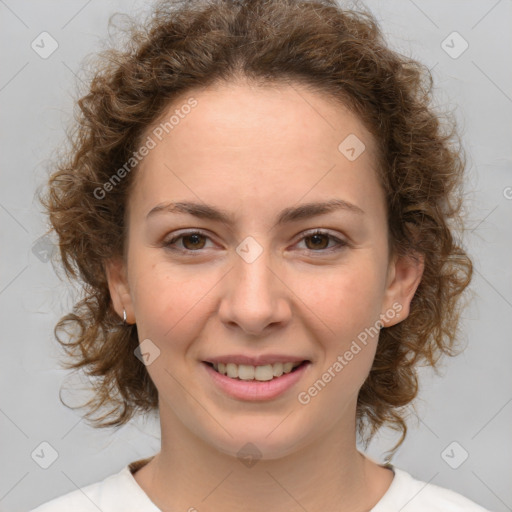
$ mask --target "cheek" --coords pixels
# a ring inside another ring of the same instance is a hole
[[[135,291],[134,304],[138,330],[140,340],[147,338],[158,340],[158,345],[167,350],[180,350],[180,340],[192,339],[201,326],[199,319],[206,315],[204,310],[208,303],[207,293],[215,283],[216,274],[204,272],[198,275],[197,267],[194,271],[191,266],[179,269],[166,263],[134,262],[135,271],[133,277],[136,284]]]
[[[328,271],[323,274],[310,279],[301,278],[301,287],[298,295],[330,334],[330,338],[342,345],[357,335],[366,328],[372,326],[379,318],[382,297],[381,280],[378,267],[373,263],[361,257],[356,265],[348,264]]]
[[[301,404],[307,406],[309,411],[316,417],[321,418],[322,426],[326,428],[339,421],[348,414],[347,407],[355,407],[358,393],[369,373],[374,359],[378,341],[379,329],[380,299],[378,281],[378,273],[369,266],[360,272],[346,268],[323,279],[316,280],[301,291],[305,304],[314,312],[313,321],[318,329],[308,328],[315,331],[320,355],[319,364],[298,398]]]
[[[176,404],[188,403],[191,410],[197,406],[188,394],[183,393],[182,383],[188,378],[188,369],[194,365],[197,358],[195,340],[200,339],[207,319],[211,316],[211,303],[208,299],[208,290],[212,289],[217,279],[212,275],[210,281],[200,275],[187,275],[179,271],[170,271],[169,265],[159,264],[153,266],[149,265],[135,275],[137,282],[135,311],[137,322],[138,337],[141,344],[148,339],[152,342],[148,346],[157,355],[147,367],[148,374],[159,390],[165,389],[165,400],[174,408]]]

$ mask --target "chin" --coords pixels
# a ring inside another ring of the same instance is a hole
[[[223,436],[205,439],[212,447],[225,454],[239,459],[243,464],[243,460],[273,460],[285,457],[297,451],[302,445],[307,444],[305,433],[292,430],[293,424],[287,424],[288,419],[283,420],[285,416],[278,418],[272,417],[265,421],[259,416],[256,421],[249,419],[244,422],[240,421],[236,426],[224,424],[231,436],[222,429]]]

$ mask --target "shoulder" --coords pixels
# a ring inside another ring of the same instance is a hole
[[[123,470],[104,479],[75,490],[51,500],[30,511],[31,512],[62,512],[66,511],[87,512],[98,512],[99,507],[106,512],[111,510],[108,506],[113,495],[123,491],[126,486],[126,479],[123,474],[126,468],[123,468]]]
[[[397,509],[403,512],[489,512],[491,512],[474,502],[452,490],[422,481],[417,480],[411,475],[405,471],[391,465],[395,475],[391,485],[386,493],[372,510],[371,512],[396,512]]]
[[[46,502],[28,512],[99,512],[123,512],[130,510],[145,512],[159,512],[159,510],[137,484],[130,470],[134,462],[117,473],[113,474],[102,480],[80,488]]]

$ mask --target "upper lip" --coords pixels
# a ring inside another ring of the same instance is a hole
[[[239,365],[245,365],[260,366],[278,363],[283,363],[290,362],[295,363],[297,362],[310,361],[306,358],[298,356],[275,354],[268,354],[251,357],[246,355],[231,354],[222,356],[212,357],[204,360],[204,362],[216,364],[221,363],[231,363]]]

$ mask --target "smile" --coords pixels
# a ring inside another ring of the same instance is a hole
[[[297,384],[307,373],[312,365],[310,361],[279,363],[257,366],[229,363],[213,363],[203,361],[201,365],[205,370],[210,381],[217,390],[234,398],[246,401],[263,401],[273,399],[283,394]]]
[[[233,379],[247,380],[268,381],[291,372],[301,364],[301,362],[287,362],[285,363],[279,363],[256,366],[242,364],[238,365],[233,363],[214,363],[213,368],[221,374]]]

